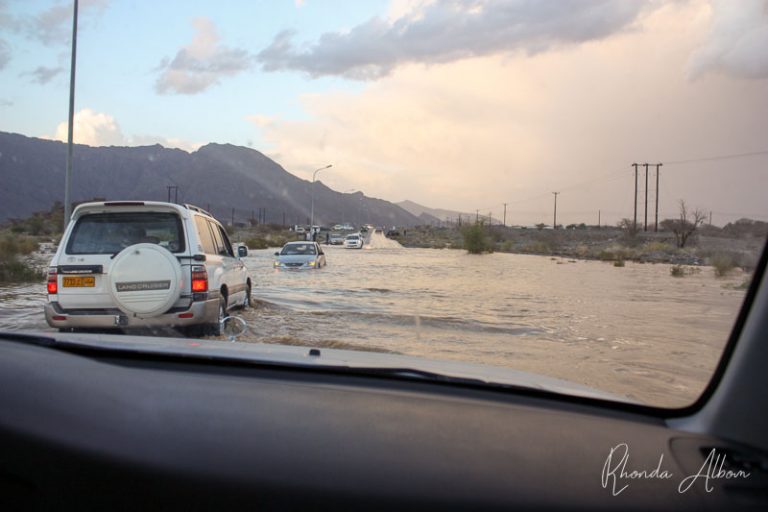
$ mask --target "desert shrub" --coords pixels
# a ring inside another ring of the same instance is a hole
[[[38,281],[43,279],[43,274],[25,262],[14,259],[10,260],[0,260],[0,282],[17,282]]]
[[[464,240],[464,248],[471,254],[481,254],[485,252],[493,252],[493,246],[486,232],[485,226],[479,223],[463,228],[462,233]]]
[[[521,252],[531,254],[541,254],[546,255],[552,253],[552,248],[550,244],[544,241],[534,241],[525,245],[521,248]]]
[[[12,259],[19,255],[27,255],[38,249],[38,242],[31,237],[6,235],[0,238],[0,259]]]
[[[685,270],[684,266],[680,265],[673,265],[670,269],[670,273],[672,277],[684,277],[685,275]]]
[[[268,243],[267,243],[266,239],[259,237],[253,237],[255,238],[250,238],[245,242],[248,247],[252,250],[265,249],[269,247]]]
[[[717,253],[712,257],[711,261],[716,277],[724,277],[732,270],[736,267],[736,263],[732,255],[727,253]]]
[[[507,240],[502,243],[500,247],[500,251],[505,252],[512,252],[514,247],[514,243],[510,240]]]
[[[693,266],[677,265],[673,265],[670,269],[671,276],[676,277],[683,277],[701,272],[701,268]]]
[[[655,241],[648,243],[645,247],[646,252],[665,252],[669,251],[673,249],[672,245],[666,242]]]
[[[34,252],[38,247],[38,243],[33,239],[28,237],[7,235],[0,238],[0,282],[16,282],[33,281],[42,279],[42,274],[24,260],[24,256]]]

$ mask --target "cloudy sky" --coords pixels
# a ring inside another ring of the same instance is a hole
[[[80,0],[75,139],[89,145],[141,145],[158,143],[191,151],[208,142],[232,143],[260,150],[300,177],[309,178],[313,169],[334,164],[318,178],[340,192],[356,190],[394,202],[408,199],[433,207],[501,216],[506,202],[508,223],[551,222],[554,190],[558,192],[558,221],[596,223],[599,210],[604,223],[632,216],[634,187],[632,163],[661,163],[660,216],[675,216],[679,199],[712,213],[715,225],[746,216],[768,220],[768,0],[539,0],[203,1]],[[66,140],[72,6],[69,1],[0,1],[0,131]],[[649,212],[654,211],[655,165],[649,177]],[[640,167],[640,219],[644,205],[644,167]]]

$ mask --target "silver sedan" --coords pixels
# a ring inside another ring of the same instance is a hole
[[[299,242],[290,242],[284,245],[280,252],[275,252],[276,258],[274,262],[274,268],[287,269],[307,269],[320,268],[326,265],[326,257],[320,245],[314,242],[297,241]]]

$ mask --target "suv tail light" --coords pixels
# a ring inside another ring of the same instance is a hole
[[[49,267],[47,281],[47,290],[48,294],[57,294],[58,290],[57,277],[57,267]]]
[[[191,268],[192,275],[191,282],[191,292],[208,292],[208,277],[207,272],[204,266],[196,265]]]

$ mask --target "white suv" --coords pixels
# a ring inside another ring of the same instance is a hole
[[[221,321],[232,307],[249,307],[252,283],[241,257],[248,255],[246,247],[239,247],[236,255],[222,225],[207,212],[195,206],[143,201],[110,201],[80,204],[75,210],[49,267],[45,316],[49,325],[63,330],[73,328],[112,328],[164,326],[187,327],[196,334],[220,334]]]

